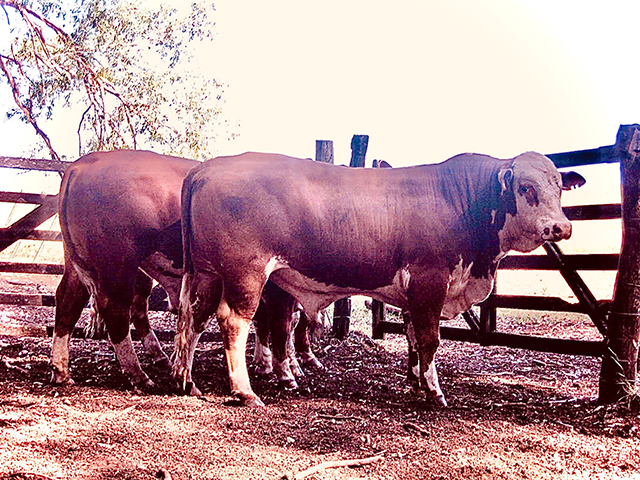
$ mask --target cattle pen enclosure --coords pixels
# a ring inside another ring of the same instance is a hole
[[[617,271],[619,263],[619,255],[598,253],[565,255],[554,242],[543,245],[547,255],[509,255],[500,263],[500,270],[558,270],[576,296],[577,304],[555,296],[507,295],[500,294],[498,289],[480,306],[479,315],[473,310],[462,314],[469,328],[441,326],[441,336],[445,339],[576,355],[606,356],[601,379],[601,399],[610,400],[619,398],[628,392],[619,386],[621,376],[631,383],[635,381],[638,339],[637,310],[630,310],[639,302],[631,297],[638,294],[628,288],[615,294],[628,309],[619,312],[615,339],[608,335],[608,316],[611,300],[597,300],[580,276],[580,271]],[[574,340],[510,334],[497,331],[496,314],[498,308],[550,311],[576,312],[588,315],[602,336],[602,341]],[[36,208],[0,231],[0,253],[21,239],[60,242],[60,231],[36,229],[57,213],[57,195],[11,192],[0,192],[0,202],[34,204]],[[595,149],[548,155],[559,168],[608,163],[621,163],[630,185],[640,174],[632,175],[636,168],[634,162],[639,149],[640,126],[634,125],[620,127],[616,144]],[[621,218],[621,204],[565,206],[566,216],[573,221],[583,221]],[[0,167],[63,173],[69,163],[49,160],[0,157]],[[55,275],[63,274],[63,266],[59,264],[11,262],[3,261],[0,265],[0,272]],[[21,294],[0,292],[0,303],[17,305],[54,306],[56,301],[51,294]],[[385,308],[373,301],[372,338],[383,338],[385,333],[404,333],[403,323],[387,321],[384,317]],[[353,136],[351,166],[364,166],[368,136]],[[333,162],[332,142],[317,141],[316,160]],[[637,192],[629,186],[622,185],[629,211],[638,203]],[[342,302],[335,305],[336,325],[349,316],[349,305]],[[158,332],[163,338],[171,337],[171,332]],[[607,361],[612,355],[617,358]],[[337,330],[345,328],[343,323]],[[634,368],[628,366],[633,362]]]
[[[55,387],[48,384],[50,342],[43,327],[52,323],[55,285],[63,266],[39,262],[34,254],[27,263],[4,261],[1,274],[0,330],[4,329],[3,316],[21,319],[28,328],[0,333],[0,480],[103,479],[150,480],[154,478],[191,479],[282,479],[349,480],[354,478],[420,480],[567,479],[629,480],[640,478],[639,418],[637,402],[600,405],[597,401],[599,360],[590,349],[603,347],[588,313],[564,315],[564,308],[583,312],[579,303],[551,299],[543,290],[538,298],[506,295],[507,282],[499,283],[496,297],[478,310],[478,320],[471,316],[445,325],[437,365],[450,408],[439,409],[406,392],[406,343],[402,335],[389,335],[383,340],[371,341],[371,314],[359,297],[351,303],[351,333],[342,341],[326,336],[313,346],[327,370],[307,373],[298,391],[282,392],[269,377],[251,379],[267,406],[261,409],[236,408],[228,399],[228,382],[222,344],[214,326],[196,352],[198,359],[194,373],[205,396],[198,398],[170,395],[162,388],[156,393],[142,395],[128,386],[107,341],[76,338],[71,345],[72,374],[77,386]],[[34,224],[55,213],[55,195],[9,193],[0,195],[7,202],[26,202],[47,207],[9,225],[0,235],[3,242],[22,237],[59,246],[59,231],[35,230]],[[580,344],[590,355],[553,354],[562,343],[552,341],[549,353],[479,344],[487,330],[498,344],[506,322],[514,327],[505,338],[559,336],[567,329],[573,330],[572,338],[589,338],[593,343]],[[535,267],[553,269],[556,260],[546,254],[508,257],[502,263],[503,271],[520,276],[525,262],[540,262]],[[174,318],[163,312],[152,312],[152,324],[161,331],[163,348],[170,354]],[[619,218],[620,205],[568,207],[568,216],[581,210],[597,211],[579,218]],[[67,166],[46,161],[3,159],[3,164],[56,172]],[[161,388],[171,381],[141,354],[144,367]],[[614,146],[577,153],[579,157],[615,159]],[[589,255],[563,256],[571,271],[582,272]],[[604,263],[594,265],[615,274],[618,255],[591,256]],[[446,340],[448,333],[462,330],[475,337],[472,341]],[[401,321],[395,313],[386,314],[392,329],[401,329]],[[608,302],[595,302],[595,309],[606,316]],[[540,305],[557,307],[558,313],[539,311]],[[513,306],[527,308],[522,315],[511,314]],[[490,306],[501,310],[492,322]],[[547,319],[539,329],[537,315]],[[468,327],[469,322],[478,322],[479,329]]]

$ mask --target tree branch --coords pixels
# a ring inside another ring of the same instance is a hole
[[[24,105],[20,98],[20,94],[15,79],[5,64],[4,57],[0,54],[0,67],[8,81],[12,91],[15,103],[23,112],[28,122],[32,125],[35,130],[37,135],[41,137],[48,149],[53,160],[61,160],[56,151],[54,150],[49,138],[39,126],[33,117],[30,108]]]

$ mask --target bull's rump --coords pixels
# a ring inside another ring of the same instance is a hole
[[[131,256],[144,256],[155,241],[158,233],[180,220],[180,192],[182,180],[190,169],[197,165],[196,161],[139,151],[116,151],[90,154],[76,161],[66,172],[62,183],[59,210],[65,247],[73,259],[92,266],[92,270],[104,272],[127,267],[123,263],[131,262]],[[177,244],[181,243],[178,235]]]

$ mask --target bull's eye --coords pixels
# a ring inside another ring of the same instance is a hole
[[[523,184],[518,187],[518,193],[526,199],[526,201],[529,205],[536,206],[539,204],[538,200],[538,196],[536,191],[534,187],[528,184]]]

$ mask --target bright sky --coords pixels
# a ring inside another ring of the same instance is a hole
[[[247,150],[274,151],[299,156],[314,156],[314,139],[334,139],[337,163],[349,162],[351,136],[356,133],[370,134],[368,159],[383,158],[396,165],[437,162],[466,150],[507,157],[532,149],[545,153],[591,148],[614,143],[618,124],[640,122],[640,100],[635,83],[640,76],[640,64],[635,47],[640,5],[636,0],[618,1],[515,0],[449,1],[401,0],[394,2],[327,0],[321,2],[224,0],[216,1],[217,33],[210,63],[212,75],[228,85],[226,113],[242,122],[238,140],[217,146],[225,154]]]
[[[315,139],[333,139],[337,164],[349,161],[351,135],[370,134],[368,159],[383,158],[397,166],[441,161],[460,152],[473,151],[506,158],[530,149],[546,153],[591,148],[614,143],[618,124],[640,122],[640,100],[635,83],[640,76],[640,64],[635,47],[640,4],[637,0],[614,0],[607,2],[588,0],[399,0],[392,2],[353,0],[326,0],[314,2],[291,0],[216,0],[215,39],[198,57],[198,66],[226,85],[225,117],[240,122],[237,140],[220,139],[215,146],[216,154],[233,154],[248,150],[277,152],[298,156],[314,156]],[[19,155],[35,138],[28,127],[17,131],[6,124],[1,135],[4,155]],[[77,142],[74,129],[64,120],[52,133],[52,138],[73,156]]]
[[[275,152],[304,157],[314,157],[316,139],[334,139],[336,163],[348,163],[352,134],[370,134],[368,164],[375,158],[386,159],[395,166],[438,162],[458,153],[470,151],[508,158],[530,149],[546,153],[592,148],[613,143],[619,124],[640,122],[640,98],[635,83],[640,76],[635,45],[640,3],[636,0],[613,0],[609,2],[586,0],[398,0],[391,2],[356,0],[325,0],[316,2],[292,0],[217,0],[214,42],[199,52],[197,66],[226,85],[224,117],[240,123],[235,141],[222,136],[215,145],[215,154],[234,154],[249,150]],[[36,139],[29,126],[18,128],[6,121],[0,134],[3,155],[21,155]],[[66,118],[49,132],[56,145],[73,158],[77,143],[75,132]]]

